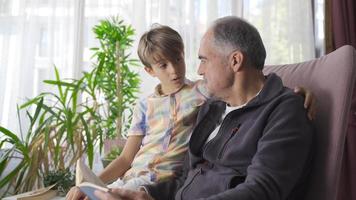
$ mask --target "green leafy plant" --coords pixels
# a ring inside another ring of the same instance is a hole
[[[44,80],[44,83],[57,87],[57,91],[45,92],[29,100],[18,108],[18,117],[20,112],[25,110],[27,118],[30,124],[26,132],[22,132],[20,116],[19,121],[21,133],[16,134],[5,128],[0,126],[0,131],[5,135],[0,140],[0,148],[4,151],[0,158],[0,188],[13,188],[15,193],[25,192],[43,186],[44,177],[51,172],[60,172],[71,169],[79,158],[84,154],[87,156],[90,168],[93,164],[95,147],[98,146],[101,152],[105,138],[111,138],[120,137],[122,132],[126,128],[121,124],[130,124],[132,112],[132,105],[135,100],[139,85],[139,75],[130,69],[137,64],[137,60],[129,59],[129,54],[126,52],[133,42],[130,38],[134,34],[134,30],[129,26],[125,25],[116,17],[101,21],[93,30],[100,42],[100,47],[93,48],[95,61],[93,68],[90,72],[83,72],[83,76],[79,79],[61,79],[57,68],[55,68],[55,80]],[[2,174],[12,159],[20,162],[7,174]],[[3,149],[4,145],[12,147]],[[103,95],[104,101],[100,100]]]
[[[60,171],[69,168],[74,165],[77,159],[86,153],[91,166],[93,162],[95,144],[102,141],[101,130],[96,124],[100,117],[96,111],[98,106],[95,100],[89,104],[88,102],[82,103],[78,103],[78,96],[91,92],[90,88],[84,87],[84,83],[90,83],[88,73],[81,80],[71,80],[65,81],[61,80],[57,69],[55,67],[56,80],[45,80],[44,83],[58,86],[56,92],[45,92],[23,104],[18,110],[33,107],[36,111],[32,114],[27,109],[26,112],[30,125],[27,131],[19,136],[3,127],[0,127],[0,131],[6,136],[1,139],[0,148],[7,143],[11,148],[3,150],[4,154],[0,159],[0,176],[11,160],[16,159],[21,160],[10,173],[0,180],[0,187],[9,186],[14,186],[14,193],[19,193],[43,186],[43,176],[51,170]]]
[[[74,186],[74,176],[70,171],[69,169],[65,169],[65,170],[54,171],[50,171],[46,174],[44,176],[44,186],[47,187],[52,185],[55,184],[54,188],[52,188],[57,190],[59,195],[64,196],[69,191],[72,186]]]
[[[134,35],[134,31],[131,26],[124,26],[123,21],[116,18],[111,18],[111,20],[102,21],[92,29],[100,43],[100,47],[90,49],[95,52],[94,55],[97,59],[95,71],[95,79],[98,87],[104,94],[106,101],[106,117],[103,118],[102,123],[105,128],[107,137],[112,138],[121,137],[122,133],[126,131],[130,124],[132,116],[132,105],[137,99],[136,95],[139,89],[139,84],[140,82],[138,74],[132,70],[130,66],[137,66],[137,60],[129,58],[129,54],[124,51],[131,47],[133,41],[130,37]]]

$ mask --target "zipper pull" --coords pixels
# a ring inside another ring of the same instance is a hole
[[[237,127],[233,128],[232,130],[232,134],[235,134],[237,131],[238,133],[238,131],[241,126],[241,124],[238,124]]]

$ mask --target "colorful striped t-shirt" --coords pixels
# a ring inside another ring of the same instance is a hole
[[[205,102],[208,96],[204,85],[201,81],[193,82],[186,80],[185,84],[181,89],[174,93],[169,95],[162,95],[159,93],[160,85],[156,87],[155,93],[141,100],[137,103],[135,108],[131,127],[127,136],[135,136],[140,135],[144,136],[141,146],[135,157],[130,169],[124,174],[124,179],[128,179],[132,177],[137,177],[141,175],[149,175],[152,181],[160,181],[172,176],[182,167],[184,157],[188,148],[188,144],[200,106]]]

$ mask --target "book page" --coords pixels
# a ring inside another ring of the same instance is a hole
[[[84,163],[81,159],[78,159],[76,169],[76,184],[78,187],[81,183],[86,182],[92,183],[101,187],[106,188],[106,184],[103,183]]]
[[[108,190],[110,189],[106,187],[102,187],[88,182],[84,182],[78,185],[80,188],[89,187],[90,187],[94,189],[100,190],[106,192],[110,191]]]
[[[94,191],[96,190],[100,190],[105,192],[109,192],[109,190],[110,189],[106,188],[96,185],[93,184],[88,182],[84,182],[78,185],[81,192],[82,192],[88,197],[89,197],[90,200],[98,200],[98,198],[94,195]]]

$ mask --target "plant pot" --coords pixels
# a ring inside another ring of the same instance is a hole
[[[119,156],[126,142],[126,140],[122,138],[119,138],[115,139],[106,139],[104,142],[104,157],[101,159],[103,164],[103,167],[106,168],[110,163],[111,162]]]
[[[113,148],[119,147],[123,148],[126,142],[126,139],[122,138],[117,138],[115,139],[105,139],[104,142],[104,155],[108,154]]]

